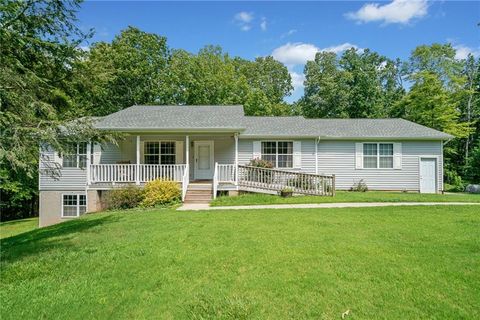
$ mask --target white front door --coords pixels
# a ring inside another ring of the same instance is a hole
[[[194,141],[194,179],[212,179],[214,172],[214,141]]]
[[[420,193],[436,193],[436,158],[420,158]]]

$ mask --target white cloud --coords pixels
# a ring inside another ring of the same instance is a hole
[[[345,16],[350,19],[365,23],[375,21],[380,21],[386,24],[394,23],[405,24],[409,23],[413,18],[420,18],[426,15],[428,10],[428,5],[427,0],[393,0],[391,3],[383,5],[376,3],[371,3],[363,5],[357,12],[348,12]]]
[[[455,45],[453,46],[456,51],[455,58],[461,60],[461,59],[465,59],[467,58],[469,54],[471,54],[475,57],[479,57],[480,55],[480,48],[471,48],[461,44],[457,45]]]
[[[267,21],[265,17],[262,17],[260,25],[260,27],[262,31],[266,31],[267,29]]]
[[[357,45],[351,44],[347,42],[348,43],[345,43],[338,45],[325,48],[324,48],[320,51],[332,52],[337,54],[347,50],[351,48],[359,49]]]
[[[234,19],[235,23],[239,26],[242,31],[248,31],[252,28],[251,23],[254,19],[254,14],[251,12],[242,11],[234,15]]]
[[[305,77],[303,73],[301,74],[294,71],[289,71],[292,80],[292,84],[293,86],[295,91],[303,88],[304,84],[302,83],[305,81]]]
[[[271,55],[277,60],[287,65],[293,66],[294,65],[305,64],[309,60],[314,60],[316,52],[325,51],[339,53],[353,47],[354,48],[358,48],[357,46],[349,43],[345,43],[338,45],[325,48],[320,48],[312,44],[298,42],[300,43],[288,43],[284,45],[273,50]]]
[[[248,23],[252,21],[254,17],[252,12],[247,12],[243,11],[238,13],[234,16],[234,19],[240,22],[244,23]]]
[[[289,37],[288,36],[292,35],[298,31],[295,29],[291,29],[285,33],[284,32],[281,36],[281,38]]]
[[[309,60],[313,60],[316,53],[321,50],[313,44],[303,43],[288,43],[284,45],[273,50],[272,55],[275,59],[283,63],[288,65],[305,64]]]

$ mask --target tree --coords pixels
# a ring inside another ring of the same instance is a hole
[[[214,104],[242,104],[249,91],[249,87],[245,76],[241,75],[236,72],[235,66],[232,60],[228,55],[224,53],[220,47],[212,46],[207,46],[199,51],[197,55],[193,55],[181,50],[174,51],[170,61],[168,72],[168,79],[169,91],[172,103],[179,104],[197,105]]]
[[[464,137],[468,136],[470,132],[470,128],[468,123],[461,123],[459,120],[460,113],[456,108],[456,104],[449,93],[443,86],[441,79],[434,73],[424,71],[419,73],[412,78],[415,82],[409,92],[399,104],[401,104],[406,118],[418,123],[450,134],[457,137]]]
[[[361,51],[353,48],[344,52],[340,60],[340,65],[344,71],[348,73],[347,84],[350,89],[350,93],[348,111],[349,117],[356,118],[380,118],[387,117],[391,111],[393,105],[403,94],[403,89],[397,84],[397,67],[393,61],[367,49]]]
[[[164,104],[170,101],[166,93],[167,69],[170,51],[166,43],[166,38],[155,34],[145,32],[130,26],[115,37],[111,44],[103,42],[95,43],[85,55],[85,59],[78,62],[75,66],[75,80],[72,86],[73,94],[89,115],[105,115],[136,104]]]
[[[316,54],[314,61],[308,61],[304,70],[306,80],[305,81],[304,96],[299,103],[303,114],[307,117],[314,118],[314,117],[341,118],[349,117],[348,109],[350,96],[350,89],[347,83],[349,75],[343,70],[341,70],[335,53],[327,52],[320,52]]]
[[[424,71],[437,74],[442,83],[446,85],[450,85],[454,79],[460,75],[462,68],[462,63],[455,59],[456,50],[452,46],[451,44],[441,44],[435,43],[431,45],[422,45],[415,48],[412,52],[408,62],[406,64],[406,68],[407,78],[410,78],[416,74]]]
[[[368,49],[360,50],[352,48],[344,52],[340,59],[335,53],[321,52],[317,53],[314,61],[307,62],[304,72],[306,77],[305,86],[305,94],[300,103],[305,117],[334,117],[371,118],[386,117],[392,114],[394,105],[404,94],[399,75],[400,71],[399,62],[395,62]]]
[[[286,67],[281,63],[275,60],[270,56],[265,57],[257,57],[254,61],[250,61],[236,57],[234,61],[240,74],[245,76],[250,87],[261,91],[264,93],[271,104],[281,103],[285,97],[290,95],[293,89],[291,82],[291,77]]]
[[[37,190],[39,148],[48,144],[60,151],[64,151],[72,140],[98,138],[98,134],[92,127],[91,121],[87,119],[71,122],[80,115],[71,98],[66,92],[66,85],[72,74],[72,66],[81,54],[77,47],[88,35],[75,26],[75,14],[80,2],[76,0],[62,1],[58,0],[20,1],[1,1],[0,8],[0,135],[2,142],[0,146],[0,190],[2,198],[2,219],[21,213],[31,213]]]

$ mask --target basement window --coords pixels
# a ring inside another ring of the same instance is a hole
[[[62,216],[67,218],[72,217],[77,217],[86,212],[86,195],[78,194],[64,194],[62,201]]]

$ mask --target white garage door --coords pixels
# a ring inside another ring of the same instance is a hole
[[[420,161],[420,193],[436,193],[436,158],[422,158]]]

